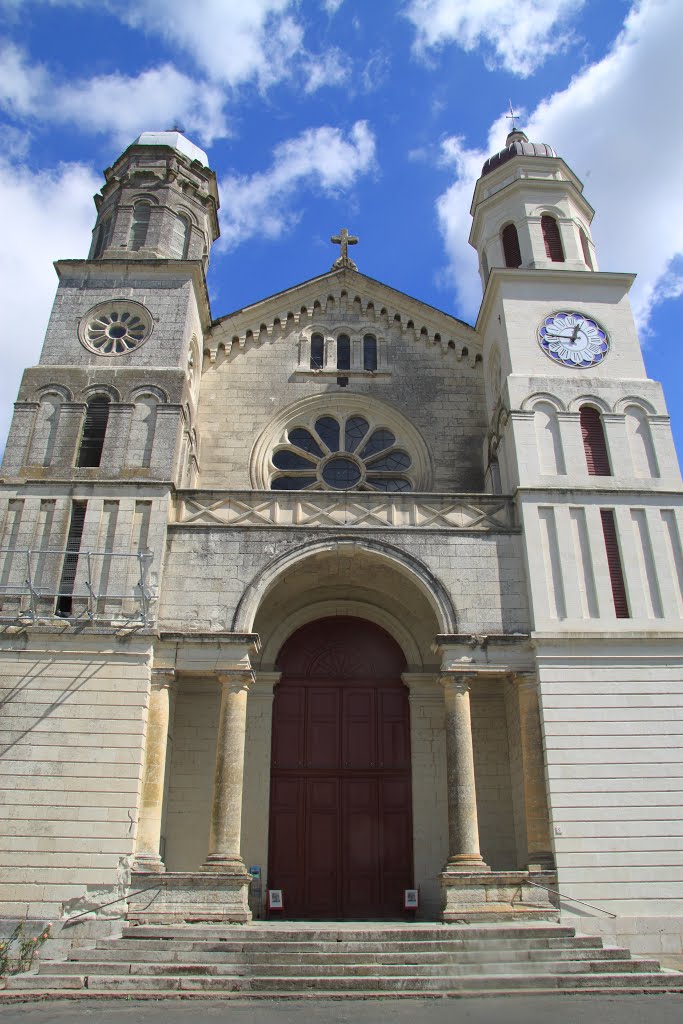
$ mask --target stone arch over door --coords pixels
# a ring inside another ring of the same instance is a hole
[[[297,629],[284,644],[276,661],[282,675],[273,700],[268,886],[283,889],[286,916],[297,918],[400,918],[405,888],[413,887],[412,793],[408,691],[401,680],[406,661],[399,645],[380,627],[364,619],[340,616],[316,619]]]

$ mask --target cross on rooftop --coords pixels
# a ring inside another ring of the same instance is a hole
[[[513,132],[517,130],[515,120],[521,116],[515,113],[513,109],[512,103],[510,98],[509,104],[510,114],[506,115],[506,119],[511,120],[511,131]]]
[[[357,271],[357,267],[353,260],[348,256],[348,246],[357,244],[359,240],[357,236],[349,236],[348,229],[343,228],[338,235],[332,236],[330,239],[331,243],[340,245],[340,255],[333,264],[332,269],[349,268]]]

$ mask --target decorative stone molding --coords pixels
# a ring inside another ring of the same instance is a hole
[[[213,491],[179,491],[177,496],[175,525],[186,527],[265,527],[400,529],[469,531],[494,533],[518,531],[514,504],[508,497],[497,495],[446,495],[405,492],[398,494],[326,491],[288,492]]]

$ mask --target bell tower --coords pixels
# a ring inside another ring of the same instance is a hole
[[[210,247],[219,235],[217,212],[219,203],[215,175],[210,171],[206,154],[177,130],[164,132],[145,132],[104,172],[105,184],[95,200],[98,211],[89,258],[94,259],[124,258],[129,259],[198,259],[207,267]]]
[[[478,251],[480,274],[485,288],[490,270],[497,267],[594,271],[599,268],[590,229],[594,211],[583,195],[583,186],[577,177],[548,144],[530,143],[524,132],[514,128],[507,137],[505,148],[485,162],[475,189],[471,210],[473,218],[470,242]]]

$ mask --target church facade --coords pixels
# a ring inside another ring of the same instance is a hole
[[[177,132],[145,133],[105,172],[89,259],[59,261],[57,295],[39,364],[25,371],[4,459],[1,480],[0,635],[2,759],[0,915],[57,920],[129,896],[105,912],[135,921],[247,921],[266,912],[269,892],[280,892],[285,916],[310,919],[400,919],[410,890],[418,890],[419,917],[452,921],[580,918],[583,928],[659,936],[648,949],[680,953],[683,936],[683,757],[683,490],[661,387],[645,371],[628,300],[632,274],[599,272],[582,185],[555,151],[513,130],[503,150],[485,163],[473,197],[471,242],[479,256],[484,301],[473,327],[359,272],[346,230],[335,238],[341,253],[329,272],[214,320],[204,275],[218,230],[216,181],[205,154]]]

